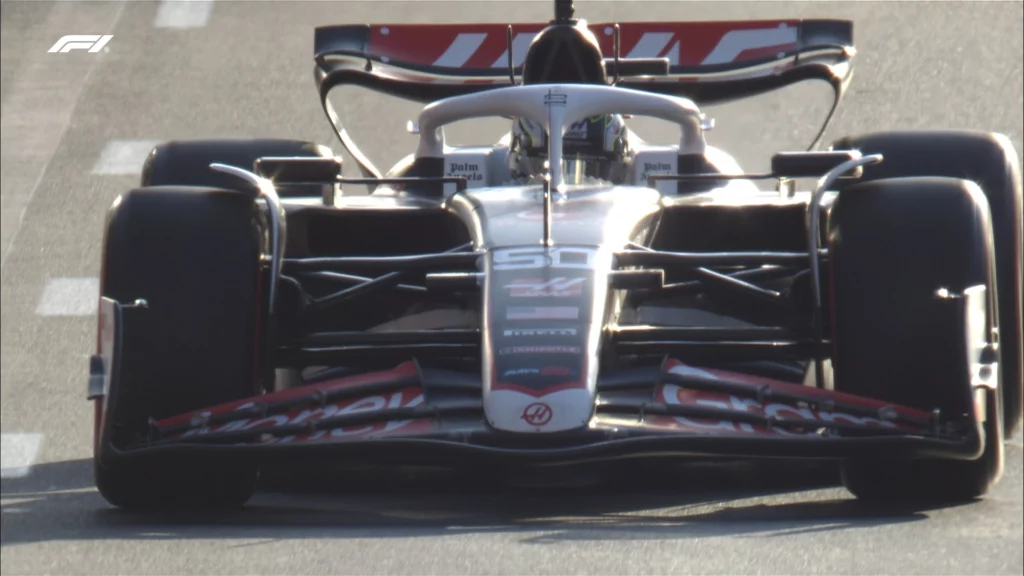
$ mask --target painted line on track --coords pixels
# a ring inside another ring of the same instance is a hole
[[[47,283],[36,309],[36,314],[43,316],[89,316],[95,314],[98,308],[99,288],[99,279],[94,277],[85,278],[54,278]]]
[[[92,174],[105,175],[136,175],[140,173],[148,155],[159,142],[148,140],[114,140],[107,143],[100,155],[92,170]]]
[[[36,433],[2,433],[0,437],[0,478],[21,478],[29,475],[41,448],[44,435]]]
[[[154,20],[153,25],[158,28],[183,29],[201,28],[207,25],[213,8],[213,0],[164,0],[160,5]]]
[[[4,101],[0,134],[0,155],[5,166],[18,166],[18,171],[5,171],[3,192],[0,196],[2,219],[0,269],[4,267],[14,248],[28,209],[48,170],[58,148],[69,128],[80,97],[93,72],[103,60],[102,55],[82,52],[49,54],[45,52],[57,37],[44,39],[39,46],[40,53],[31,55],[24,71],[12,80],[13,89]],[[114,32],[127,3],[120,3],[112,15],[102,10],[85,18],[73,2],[57,2],[41,29],[48,30],[66,30],[81,26],[97,31]]]

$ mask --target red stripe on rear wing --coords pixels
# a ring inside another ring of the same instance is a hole
[[[783,21],[644,23],[620,23],[621,58],[669,58],[671,65],[692,66],[733,63],[796,49],[798,37],[798,20]],[[370,27],[368,55],[389,61],[442,68],[486,69],[491,68],[507,69],[507,26],[490,24],[440,25],[374,25]],[[521,67],[530,43],[546,24],[513,24],[513,66]],[[598,40],[602,53],[609,58],[614,56],[613,24],[593,24],[588,27]]]
[[[852,23],[840,20],[767,20],[761,21],[671,22],[619,22],[621,58],[668,58],[671,66],[692,67],[736,64],[758,61],[811,46],[818,41],[832,45],[852,45]],[[494,70],[499,74],[507,74],[507,24],[383,24],[379,25],[331,26],[316,29],[315,56],[340,55],[357,56],[397,66],[428,67],[449,73],[455,70]],[[512,24],[513,35],[512,48],[514,66],[521,66],[530,42],[547,24]],[[596,23],[589,25],[606,59],[614,56],[614,23]]]
[[[827,80],[837,89],[848,78],[853,54],[853,23],[846,20],[772,20],[764,21],[676,22],[620,22],[620,58],[627,59],[668,58],[670,66],[668,76],[622,76],[620,86],[687,97],[703,103],[741,98],[803,80]],[[318,67],[317,81],[322,91],[339,84],[355,84],[400,97],[425,102],[509,84],[507,24],[379,24],[318,27],[315,32],[314,52]],[[513,24],[512,52],[516,75],[520,72],[530,41],[546,24]],[[614,23],[590,24],[605,59],[614,57]]]

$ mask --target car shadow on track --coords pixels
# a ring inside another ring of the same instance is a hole
[[[2,479],[2,546],[54,540],[254,539],[337,538],[409,538],[476,533],[519,534],[523,543],[589,540],[669,539],[726,536],[765,537],[919,521],[927,518],[927,510],[868,507],[838,488],[835,470],[827,466],[684,466],[655,475],[631,475],[626,485],[617,481],[596,486],[529,488],[492,487],[475,481],[457,480],[385,484],[374,482],[361,487],[330,490],[330,480],[288,492],[260,492],[244,510],[226,512],[139,514],[113,509],[99,496],[93,485],[90,459],[36,465],[28,477]]]

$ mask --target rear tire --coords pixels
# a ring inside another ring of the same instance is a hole
[[[137,188],[117,198],[107,219],[100,294],[123,303],[145,298],[148,308],[132,311],[133,319],[125,322],[117,387],[109,401],[108,428],[101,441],[121,449],[146,439],[149,417],[156,420],[259,394],[261,372],[258,368],[267,314],[260,260],[263,234],[258,205],[251,196],[239,191],[181,187]],[[240,507],[254,493],[256,466],[213,458],[175,456],[138,459],[103,458],[106,450],[100,445],[95,460],[95,480],[102,497],[115,506],[133,509]]]
[[[938,176],[956,178],[976,182],[985,194],[991,211],[998,275],[999,308],[998,321],[1002,354],[1001,375],[1004,434],[1009,437],[1019,428],[1024,412],[1024,322],[1022,318],[1022,285],[1024,281],[1024,197],[1022,193],[1021,170],[1017,154],[1008,138],[1000,134],[964,131],[896,131],[845,137],[833,143],[832,149],[856,149],[866,154],[884,154],[884,162],[864,167],[864,173],[857,183],[889,178],[917,176]]]
[[[840,193],[829,217],[829,241],[832,295],[832,329],[835,390],[929,411],[938,407],[944,415],[956,418],[974,413],[974,402],[968,399],[972,386],[958,302],[935,297],[941,287],[956,295],[973,286],[984,285],[990,311],[999,295],[994,288],[994,253],[988,205],[980,189],[971,182],[947,178],[900,178],[857,184]],[[848,460],[841,465],[844,485],[860,499],[943,502],[968,500],[985,494],[1002,474],[1004,445],[999,389],[987,388],[986,392],[986,417],[982,424],[984,451],[978,460],[916,459],[880,456]]]

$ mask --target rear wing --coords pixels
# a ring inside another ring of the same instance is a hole
[[[701,106],[749,97],[806,80],[826,80],[835,90],[833,114],[852,73],[853,22],[846,20],[797,20],[597,23],[587,25],[598,41],[609,74],[622,87],[688,98]],[[347,135],[326,95],[339,85],[357,85],[392,96],[422,103],[517,84],[529,44],[548,23],[516,24],[389,24],[324,26],[314,30],[315,77],[324,107],[342,142],[368,175],[380,176]],[[629,66],[645,60],[647,66]]]
[[[805,79],[842,80],[849,74],[848,65],[854,55],[851,20],[773,20],[769,21],[591,23],[589,27],[609,64],[615,52],[615,28],[619,28],[620,58],[626,60],[660,58],[668,61],[667,75],[621,76],[620,86],[686,97],[702,105],[754,95]],[[402,98],[425,103],[442,98],[510,84],[508,31],[511,27],[512,75],[518,76],[530,42],[547,23],[524,24],[441,24],[347,25],[316,28],[314,48],[319,84],[357,84]]]

